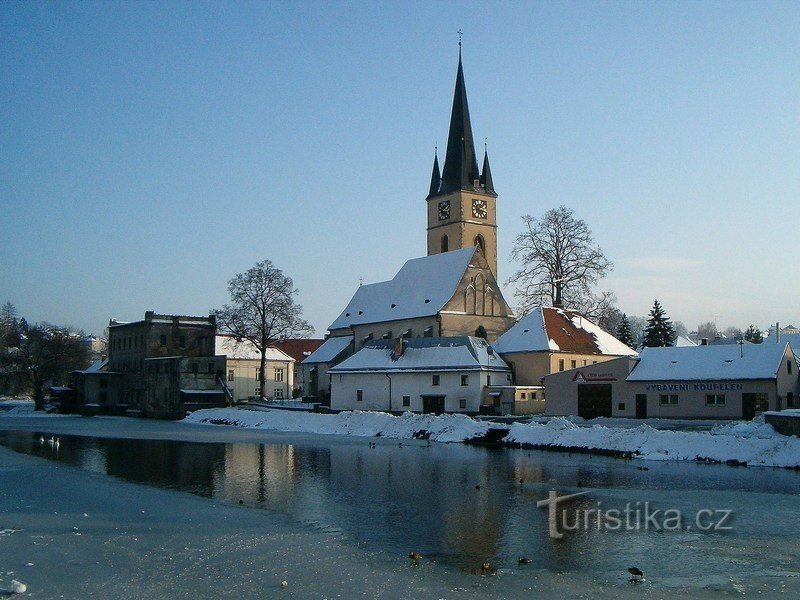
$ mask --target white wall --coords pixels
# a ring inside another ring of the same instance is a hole
[[[259,383],[257,376],[260,361],[256,359],[227,359],[226,382],[233,394],[234,402],[244,401],[258,395]],[[265,367],[265,394],[270,400],[279,397],[275,390],[281,390],[283,399],[290,398],[293,384],[293,361],[281,361],[267,360]],[[276,367],[283,369],[283,381],[276,381],[274,377],[274,371]],[[230,371],[233,371],[233,381],[229,380]]]
[[[487,382],[487,376],[491,376],[492,384],[503,384],[507,382],[507,371],[450,371],[446,372],[417,372],[388,374],[391,379],[391,411],[423,412],[422,395],[438,395],[445,396],[445,412],[479,413],[483,389]],[[335,410],[375,410],[390,411],[389,400],[390,381],[386,374],[382,373],[353,373],[331,374],[331,408]],[[434,374],[439,375],[439,386],[434,386],[431,379]],[[461,375],[468,375],[468,385],[461,386]],[[403,407],[403,396],[410,396],[410,406]],[[362,390],[363,401],[357,401],[357,390]],[[460,407],[460,399],[466,399],[465,409]]]

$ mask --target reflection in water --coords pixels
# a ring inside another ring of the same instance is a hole
[[[787,496],[785,509],[773,499],[772,510],[791,511],[791,495],[800,493],[800,476],[794,472],[716,467],[679,463],[651,464],[648,474],[627,460],[519,451],[500,451],[456,445],[381,441],[373,448],[364,440],[303,438],[297,444],[205,443],[156,440],[114,439],[61,436],[58,448],[28,432],[0,432],[0,444],[21,452],[54,459],[89,470],[131,481],[174,489],[227,502],[265,508],[320,531],[339,536],[371,550],[383,550],[402,557],[413,549],[434,561],[474,572],[484,560],[508,564],[523,554],[533,559],[536,567],[562,572],[607,564],[610,555],[637,556],[645,552],[666,564],[681,560],[675,548],[702,567],[705,550],[697,541],[662,537],[658,533],[618,535],[588,531],[568,535],[557,544],[547,537],[547,514],[535,505],[552,487],[564,491],[593,488],[592,496],[577,500],[576,507],[593,508],[600,499],[608,506],[659,491],[662,502],[690,502],[687,495],[702,489],[741,495],[751,490]],[[760,501],[750,500],[757,512]]]

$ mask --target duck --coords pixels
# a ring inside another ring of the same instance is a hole
[[[631,576],[631,581],[643,581],[643,572],[639,568],[635,567],[631,567],[627,569]]]
[[[42,436],[41,435],[39,439],[40,445],[43,445],[45,442],[45,438]]]
[[[532,559],[525,557],[519,557],[518,560],[518,564],[529,564],[533,562]]]
[[[481,569],[484,573],[485,572],[493,570],[493,567],[491,563],[487,561],[486,561],[481,564]]]
[[[413,551],[408,554],[409,558],[415,561],[418,561],[424,557],[421,553],[414,551]]]

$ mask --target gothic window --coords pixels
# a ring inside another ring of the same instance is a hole
[[[475,314],[476,291],[474,286],[471,284],[465,289],[465,296],[464,311],[469,314]]]
[[[479,235],[475,237],[474,242],[474,246],[478,247],[478,248],[485,256],[485,243],[483,237]]]
[[[476,290],[476,297],[475,314],[485,315],[485,284],[483,275],[479,272],[474,281]]]
[[[449,247],[448,242],[448,237],[447,235],[443,235],[441,239],[441,252],[443,253],[448,252]]]

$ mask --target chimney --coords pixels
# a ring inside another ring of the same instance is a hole
[[[779,322],[776,322],[776,343],[779,343],[780,341],[780,335],[781,331],[780,329]]]
[[[404,341],[402,337],[395,338],[394,347],[394,353],[395,357],[399,357],[403,355],[404,351]]]
[[[702,338],[700,342],[700,345],[703,346],[707,346],[709,342],[708,338]]]

